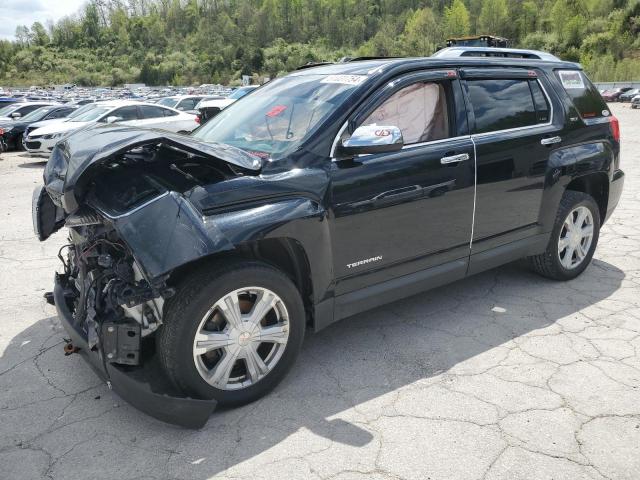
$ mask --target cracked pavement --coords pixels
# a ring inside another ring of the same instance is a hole
[[[0,203],[4,222],[0,237],[0,477],[7,480],[44,479],[290,479],[382,480],[386,479],[631,480],[640,478],[640,171],[640,111],[616,104],[610,106],[620,120],[622,133],[622,167],[627,174],[624,195],[612,219],[604,226],[592,265],[576,280],[561,284],[536,276],[519,262],[344,320],[315,335],[309,334],[296,367],[272,395],[242,408],[215,412],[201,431],[185,430],[158,422],[133,409],[105,387],[78,355],[62,355],[63,332],[52,307],[45,304],[41,294],[51,289],[58,248],[64,243],[64,232],[41,244],[32,235],[30,206],[31,190],[41,179],[43,162],[14,153],[0,155]]]

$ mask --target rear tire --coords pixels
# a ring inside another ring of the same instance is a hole
[[[600,214],[598,206],[593,197],[585,193],[574,191],[566,191],[561,200],[549,242],[546,251],[539,255],[529,257],[529,261],[533,270],[541,275],[552,279],[566,281],[577,277],[587,268],[593,256],[598,242],[600,226]]]
[[[23,143],[23,136],[24,135],[20,134],[16,137],[14,147],[15,151],[21,151],[25,150]]]
[[[178,286],[176,294],[166,302],[163,323],[157,335],[157,352],[164,370],[176,386],[186,393],[197,398],[215,399],[222,406],[238,406],[251,402],[265,395],[281,381],[292,366],[302,346],[306,320],[302,299],[295,285],[285,274],[265,263],[241,260],[220,263],[212,268],[195,273]]]

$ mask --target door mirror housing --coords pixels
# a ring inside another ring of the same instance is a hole
[[[123,120],[121,119],[123,118],[116,116],[110,116],[106,118],[106,123],[109,124]]]
[[[354,155],[393,152],[401,150],[404,145],[403,137],[400,128],[393,126],[386,126],[369,125],[358,127],[350,138],[343,141],[338,151],[344,155]]]
[[[16,120],[22,117],[21,113],[17,112],[14,112],[10,114],[10,117],[15,120]]]

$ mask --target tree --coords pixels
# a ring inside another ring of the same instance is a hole
[[[479,19],[478,19],[480,28],[482,31],[477,33],[493,35],[501,35],[508,19],[508,9],[506,0],[485,0],[482,7]]]
[[[35,45],[44,46],[49,44],[50,40],[49,36],[44,26],[39,22],[34,22],[31,28],[31,37],[32,41]]]
[[[432,10],[428,8],[424,8],[416,11],[407,21],[402,38],[402,45],[404,54],[416,56],[426,56],[431,54],[435,51],[438,41],[442,39],[439,23],[436,18]]]
[[[470,28],[470,22],[469,13],[465,5],[462,0],[454,0],[451,7],[445,7],[444,14],[444,26],[445,34],[449,37],[460,36],[469,34]]]

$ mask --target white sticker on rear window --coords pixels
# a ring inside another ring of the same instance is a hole
[[[361,84],[368,77],[364,75],[329,75],[322,80],[321,79],[321,83],[330,83],[352,85],[357,85]]]
[[[581,74],[579,71],[571,70],[565,70],[563,71],[559,71],[558,73],[562,84],[565,89],[584,89],[585,87],[583,79]]]

